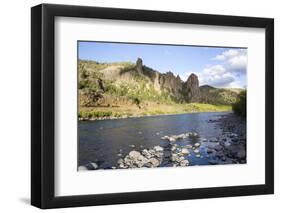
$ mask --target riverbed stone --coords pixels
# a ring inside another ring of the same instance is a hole
[[[206,153],[210,154],[213,153],[213,150],[209,148],[206,148]]]
[[[151,163],[153,167],[158,167],[160,164],[159,160],[158,160],[155,158],[151,158],[147,161],[150,163]]]
[[[214,145],[214,149],[217,151],[220,151],[224,148],[220,145],[216,145],[215,147]]]
[[[187,148],[183,148],[181,151],[181,152],[183,155],[187,155],[190,154],[189,150]]]
[[[160,138],[163,140],[168,140],[169,138],[169,136],[164,136]]]
[[[193,145],[198,148],[198,146],[199,148],[201,144],[198,142]]]
[[[124,162],[124,161],[121,157],[119,160],[118,158],[117,164],[123,164]]]
[[[87,171],[89,169],[85,166],[79,166],[78,169],[80,171]]]
[[[215,160],[209,160],[208,162],[210,163],[208,164],[215,165],[219,163]]]
[[[145,150],[142,150],[142,154],[147,158],[151,158],[152,156],[152,155],[147,149],[143,149]]]
[[[200,150],[199,149],[195,149],[192,151],[196,154],[200,153]]]
[[[187,149],[192,149],[192,145],[189,144],[185,146]]]
[[[173,137],[169,137],[169,141],[171,142],[175,142],[176,140],[177,139]]]
[[[188,166],[189,165],[189,161],[187,160],[183,160],[180,162],[180,166]]]
[[[93,162],[89,163],[88,166],[89,168],[94,170],[97,169],[98,169],[98,164]]]
[[[129,157],[134,159],[138,158],[141,154],[140,152],[136,151],[132,150],[134,151],[132,151],[129,153]]]
[[[237,153],[237,157],[240,159],[245,159],[246,155],[246,151],[243,149],[241,150]]]
[[[164,149],[160,146],[155,146],[154,149],[156,152],[162,152]]]
[[[212,143],[214,143],[218,142],[218,139],[216,138],[211,138],[209,141]]]
[[[176,160],[180,157],[178,155],[174,153],[173,155],[172,153],[171,160],[174,161],[178,161]]]
[[[238,137],[238,135],[234,133],[231,133],[227,136],[231,138]]]

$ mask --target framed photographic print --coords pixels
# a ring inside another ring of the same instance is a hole
[[[274,20],[269,18],[261,18],[122,9],[42,4],[31,8],[32,65],[31,69],[32,107],[31,204],[41,208],[51,208],[145,202],[267,194],[273,194],[274,187]]]

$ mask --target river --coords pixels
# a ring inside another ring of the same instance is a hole
[[[212,122],[219,120],[224,116],[232,115],[234,113],[226,112],[209,112],[207,113],[198,113],[171,115],[152,116],[139,118],[132,118],[112,120],[88,121],[79,121],[79,140],[78,147],[79,151],[78,162],[79,166],[92,162],[96,163],[100,169],[108,169],[116,166],[118,159],[127,155],[130,151],[135,150],[139,151],[145,148],[150,148],[158,145],[164,148],[165,156],[169,156],[171,146],[169,141],[160,138],[166,135],[176,135],[188,132],[194,132],[198,133],[198,137],[189,137],[183,140],[177,141],[178,145],[183,146],[188,144],[193,145],[198,142],[202,145],[200,147],[201,157],[196,157],[194,153],[191,153],[189,157],[190,165],[208,165],[212,159],[205,150],[209,142],[203,142],[207,139],[218,138],[223,135],[223,128],[219,127],[217,122]],[[172,166],[171,162],[168,160],[164,160],[161,166]]]

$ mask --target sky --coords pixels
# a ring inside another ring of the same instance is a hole
[[[79,59],[92,60],[102,63],[129,61],[135,63],[138,57],[143,60],[143,64],[162,73],[170,71],[174,73],[174,75],[179,75],[183,81],[185,81],[192,72],[198,76],[200,85],[208,85],[220,88],[246,88],[247,53],[247,49],[243,48],[206,47],[202,46],[172,45],[145,44],[123,43],[97,42],[92,42],[78,41],[78,55]]]

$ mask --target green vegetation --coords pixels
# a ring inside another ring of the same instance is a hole
[[[235,105],[240,90],[228,89],[220,89],[208,86],[200,87],[200,103],[187,103],[182,90],[176,90],[173,88],[181,84],[180,78],[178,83],[172,73],[161,79],[161,85],[165,83],[166,87],[160,86],[160,79],[156,80],[156,74],[154,70],[144,65],[140,71],[137,67],[135,63],[128,62],[108,63],[99,63],[94,61],[78,60],[78,69],[79,109],[79,120],[111,118],[130,117],[171,114],[176,114],[202,112],[210,112],[229,111],[240,108]]]
[[[244,90],[240,92],[237,99],[237,103],[236,101],[232,106],[233,111],[238,114],[239,114],[244,117],[246,117],[246,98],[247,94],[246,90]]]
[[[118,117],[117,113],[116,115],[111,111],[86,111],[80,110],[79,114],[78,115],[79,118],[89,119],[94,118],[98,118],[109,117],[113,116],[114,117]]]
[[[237,97],[239,93],[243,89],[232,89],[216,88],[208,86],[205,85],[200,88],[202,102],[204,103],[208,103],[213,104],[231,105],[236,102]]]
[[[175,114],[193,113],[200,112],[214,112],[231,111],[231,106],[227,105],[215,105],[198,103],[180,104],[159,104],[151,102],[148,102],[139,108],[134,105],[129,105],[116,107],[84,107],[80,109],[79,114],[79,119],[84,119],[86,120],[91,119],[96,120],[94,119],[111,118],[129,117],[150,116],[154,115]]]

